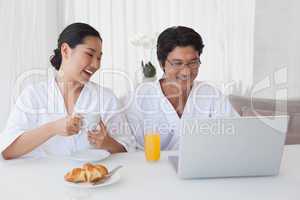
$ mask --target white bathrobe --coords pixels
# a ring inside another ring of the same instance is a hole
[[[180,126],[183,121],[187,119],[215,118],[232,117],[238,117],[239,115],[235,112],[227,98],[217,89],[206,83],[194,81],[193,86],[185,106],[182,116],[180,118],[171,104],[165,96],[162,91],[159,81],[155,82],[149,83],[144,83],[137,87],[134,93],[127,96],[125,100],[125,104],[127,107],[127,119],[133,133],[136,138],[138,148],[143,149],[144,141],[144,134],[155,131],[160,133],[161,143],[161,150],[174,150],[178,149],[179,135]]]
[[[38,127],[44,124],[67,116],[67,113],[62,95],[55,80],[56,73],[54,72],[49,75],[48,80],[37,84],[26,87],[18,98],[14,107],[10,114],[5,128],[0,135],[0,152],[2,152],[17,138],[25,132]],[[124,115],[119,112],[120,109],[118,100],[112,91],[97,84],[92,82],[87,82],[81,92],[75,105],[74,110],[76,112],[100,112],[103,121],[112,137],[121,144],[129,151],[135,148],[135,141],[133,136],[131,135],[128,124]],[[48,154],[55,155],[69,155],[73,152],[91,147],[87,138],[87,133],[81,130],[78,134],[71,136],[61,136],[57,135],[51,138],[43,144],[25,156],[43,156]]]

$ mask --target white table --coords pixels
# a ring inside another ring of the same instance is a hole
[[[290,146],[286,146],[282,162],[280,175],[275,177],[245,178],[209,179],[187,180],[181,180],[177,177],[173,168],[167,160],[167,155],[175,152],[162,152],[162,157],[160,161],[156,163],[149,163],[145,161],[143,152],[120,154],[113,155],[102,163],[111,167],[121,164],[125,167],[121,171],[121,180],[116,184],[101,188],[95,189],[72,189],[65,186],[63,182],[63,176],[70,168],[81,165],[73,161],[66,160],[59,158],[47,158],[32,160],[25,160],[9,161],[4,163],[0,163],[0,198],[4,200],[9,199],[24,200],[22,199],[34,200],[49,199],[53,200],[72,199],[91,199],[114,200],[128,199],[153,200],[157,199],[176,200],[176,199],[185,200],[193,199],[200,200],[215,199],[230,200],[267,199],[274,200],[278,199],[300,200],[300,145],[294,145]]]

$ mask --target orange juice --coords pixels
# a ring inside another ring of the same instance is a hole
[[[145,134],[144,139],[144,146],[146,158],[149,161],[156,161],[160,159],[160,134],[158,133],[148,133],[150,134]]]

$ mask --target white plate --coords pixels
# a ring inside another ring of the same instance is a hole
[[[70,155],[70,159],[82,162],[94,162],[98,161],[103,160],[110,156],[110,153],[108,151],[99,149],[85,149],[80,151],[74,152]]]
[[[93,185],[90,183],[75,183],[64,181],[65,183],[65,185],[76,188],[97,188],[107,186],[115,183],[119,181],[121,177],[119,172],[115,172],[115,174],[107,180],[106,181],[102,183],[97,185]]]

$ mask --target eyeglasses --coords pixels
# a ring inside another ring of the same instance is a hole
[[[180,61],[176,61],[172,62],[170,60],[166,59],[167,62],[175,69],[176,69],[180,70],[185,68],[185,66],[191,69],[195,69],[199,68],[199,67],[201,63],[200,59],[195,60],[188,63],[184,63]]]

